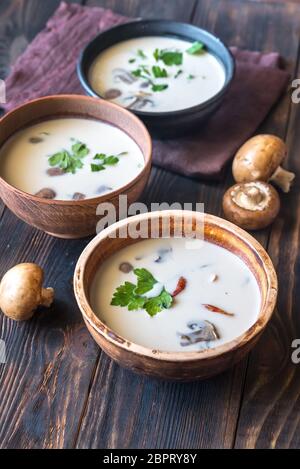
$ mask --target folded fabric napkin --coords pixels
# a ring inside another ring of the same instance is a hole
[[[199,124],[199,130],[192,135],[175,140],[154,141],[154,164],[190,177],[213,179],[220,179],[226,164],[245,140],[252,135],[285,89],[289,79],[288,73],[280,69],[280,56],[276,53],[263,54],[258,52],[243,51],[231,48],[236,60],[236,73],[231,87],[222,105],[206,124]],[[43,31],[39,33],[23,54],[19,57],[6,81],[7,103],[4,110],[9,110],[24,102],[37,97],[53,94],[70,93],[83,93],[82,89],[76,74],[76,62],[81,50],[95,35],[106,29],[129,20],[130,19],[99,7],[86,7],[76,4],[68,4],[63,1]]]

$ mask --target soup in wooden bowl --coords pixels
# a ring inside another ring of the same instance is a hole
[[[218,373],[240,360],[253,347],[271,317],[277,297],[277,278],[272,262],[260,244],[247,233],[229,222],[211,215],[185,211],[166,211],[140,215],[119,222],[106,229],[93,240],[82,253],[75,270],[74,281],[75,294],[84,319],[92,335],[105,352],[122,365],[135,371],[157,377],[181,380],[204,378]],[[150,229],[154,221],[158,227],[158,235],[154,238],[119,236],[125,230],[145,222]],[[187,224],[193,228],[195,237],[188,239],[182,229]],[[169,236],[162,235],[166,223],[170,227]]]

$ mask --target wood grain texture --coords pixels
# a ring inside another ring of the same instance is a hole
[[[72,289],[72,277],[75,261],[86,242],[60,241],[39,232],[22,223],[7,210],[1,221],[1,234],[0,238],[1,262],[0,277],[10,266],[23,261],[36,262],[46,269],[45,285],[54,286],[56,299],[53,307],[38,314],[32,321],[17,324],[1,315],[1,338],[5,340],[7,352],[7,365],[0,365],[0,387],[1,415],[0,446],[6,448],[47,448],[71,446],[77,432],[81,411],[87,397],[88,384],[99,350],[90,339],[77,310]]]
[[[250,359],[244,398],[237,433],[236,446],[240,448],[300,448],[300,416],[299,412],[300,392],[300,372],[299,367],[292,363],[291,355],[294,350],[291,346],[294,339],[300,338],[299,302],[300,302],[299,288],[300,258],[299,254],[300,204],[300,183],[298,177],[292,190],[284,199],[281,217],[277,221],[272,231],[269,246],[269,251],[277,269],[280,284],[277,312],[265,334],[264,340],[253,352]],[[299,155],[298,151],[300,140],[296,130],[300,124],[300,111],[299,104],[293,104],[287,138],[287,142],[290,150],[288,159],[289,167],[299,176],[300,166]],[[297,77],[300,72],[298,67]]]
[[[249,0],[255,2],[274,3],[293,3],[300,4],[300,0]]]
[[[170,0],[172,1],[153,0],[86,0],[84,5],[93,6],[100,6],[105,8],[109,8],[119,13],[130,17],[157,18],[173,19],[183,21],[189,21],[191,18],[195,7],[198,0]]]
[[[3,202],[2,201],[1,199],[0,202],[0,222],[1,220],[1,219],[5,210],[5,206]]]
[[[222,374],[215,378],[201,383],[179,384],[142,378],[119,367],[103,354],[96,371],[95,380],[96,385],[92,388],[87,405],[87,414],[83,420],[77,446],[81,448],[104,448],[191,449],[207,447],[209,441],[212,448],[231,447],[235,427],[234,420],[230,418],[230,414],[238,410],[239,394],[228,386],[228,373]],[[233,372],[239,380],[244,371],[244,367],[237,366]],[[227,412],[219,412],[215,410],[226,407]],[[109,399],[104,398],[109,392]],[[92,410],[97,406],[97,412]]]
[[[54,239],[22,223],[9,211],[5,210],[0,221],[0,277],[10,266],[23,261],[38,262],[46,270],[46,284],[54,287],[56,292],[56,300],[52,308],[29,323],[16,324],[0,315],[1,338],[6,340],[7,354],[7,365],[0,365],[1,420],[0,446],[6,448],[61,448],[74,446],[80,426],[81,419],[89,393],[89,387],[100,352],[83,323],[73,297],[72,279],[75,263],[87,241],[66,241]],[[26,0],[26,2],[13,1],[1,6],[0,26],[5,50],[0,52],[2,76],[6,76],[11,64],[11,54],[7,52],[14,40],[14,27],[17,35],[29,30],[31,39],[43,27],[47,19],[57,6],[58,1],[40,2]],[[127,14],[136,14],[132,9]],[[15,28],[17,19],[19,27]]]
[[[289,222],[295,216],[293,207],[297,207],[299,201],[289,199],[298,192],[296,186],[290,195],[281,197],[283,204],[281,216],[271,229],[270,254],[275,263],[279,277],[279,285],[283,285],[282,291],[279,287],[279,311],[258,345],[251,354],[245,394],[241,399],[242,405],[237,430],[236,447],[251,447],[299,446],[299,438],[297,441],[297,414],[293,419],[292,412],[296,407],[298,394],[293,394],[293,406],[289,405],[290,393],[289,381],[291,372],[297,376],[296,368],[292,364],[290,358],[292,338],[300,337],[299,325],[297,330],[294,325],[294,334],[290,332],[291,325],[285,320],[287,307],[292,308],[287,302],[290,298],[286,275],[290,277],[291,289],[294,280],[293,269],[295,258],[287,255],[290,251],[290,238],[294,240],[298,238],[299,226],[294,223],[292,227]],[[300,13],[299,6],[295,4],[284,5],[256,4],[253,8],[250,3],[243,6],[244,16],[241,21],[235,22],[236,9],[232,8],[228,12],[226,22],[229,26],[227,36],[227,42],[232,43],[230,24],[235,24],[235,31],[238,35],[236,44],[246,48],[249,40],[247,26],[243,21],[250,22],[255,30],[253,37],[253,48],[262,49],[267,51],[278,50],[286,60],[286,65],[292,76],[298,76],[296,69],[298,46],[299,17]],[[288,130],[288,146],[295,149],[295,142],[291,141],[290,135],[296,127],[294,116],[289,120],[291,102],[288,93],[262,127],[262,131],[275,133],[285,138]],[[268,245],[268,232],[260,233],[257,237],[264,245]],[[277,33],[282,30],[289,31],[290,37],[284,37]],[[272,18],[272,24],[266,32],[262,21],[270,23]],[[290,159],[291,169],[297,173],[299,169]],[[218,13],[218,18],[226,14],[222,6]],[[294,299],[294,306],[297,312],[296,298]],[[297,382],[297,377],[293,384],[294,390]],[[284,412],[278,407],[289,409]],[[218,31],[218,21],[216,20],[216,31]],[[294,257],[296,247],[294,244]],[[261,38],[261,34],[267,35]],[[286,417],[288,422],[284,423]]]
[[[60,0],[41,1],[39,0],[2,0],[0,8],[0,79],[6,77],[9,72],[11,66],[19,55],[23,52],[28,44],[45,25],[48,19],[59,5]],[[74,0],[74,3],[80,3],[80,0]]]
[[[1,337],[7,341],[8,363],[0,366],[0,443],[2,447],[29,447],[138,448],[207,448],[234,447],[237,430],[236,447],[299,446],[299,389],[297,368],[289,364],[290,339],[300,330],[297,310],[299,303],[298,231],[299,227],[298,195],[297,188],[284,199],[282,215],[271,231],[270,252],[276,264],[283,290],[280,294],[277,315],[250,358],[245,398],[242,406],[244,384],[248,372],[246,360],[230,371],[202,383],[182,384],[159,382],[133,375],[119,367],[98,350],[83,324],[73,298],[71,282],[75,262],[87,241],[55,240],[23,224],[7,210],[0,212],[0,276],[14,263],[37,260],[46,270],[46,284],[55,287],[57,300],[52,308],[29,323],[18,325],[0,316]],[[289,70],[294,74],[299,42],[299,9],[295,3],[275,4],[230,0],[150,0],[103,0],[92,3],[109,7],[129,16],[164,17],[194,22],[216,32],[228,43],[265,51],[278,50],[286,57]],[[48,17],[56,8],[58,1],[41,2],[37,0],[3,0],[0,5],[0,77],[5,76],[13,59],[27,42],[43,27]],[[154,168],[143,200],[147,202],[204,202],[208,212],[220,215],[222,194],[232,181],[229,170],[222,184],[201,183]],[[285,96],[260,129],[285,137],[290,109],[290,98]],[[298,168],[295,125],[299,126],[299,115],[294,109],[289,129],[290,163]],[[264,231],[255,237],[266,246],[270,232]],[[292,323],[287,322],[286,317],[292,317]],[[15,44],[14,37],[21,37]]]
[[[24,261],[37,262],[45,268],[47,284],[55,287],[56,299],[52,308],[39,314],[30,322],[17,324],[0,315],[0,337],[6,341],[7,361],[6,365],[0,365],[1,422],[0,437],[0,446],[6,448],[53,448],[72,447],[77,434],[83,408],[88,395],[88,387],[99,352],[98,346],[92,342],[82,321],[73,296],[72,279],[75,262],[87,241],[67,241],[57,240],[26,225],[19,220],[8,210],[4,210],[2,201],[0,207],[0,277],[14,264]],[[22,48],[15,47],[16,42],[26,45],[44,26],[48,18],[59,4],[59,0],[43,2],[35,0],[4,0],[0,6],[0,76],[5,77],[13,61]]]
[[[169,448],[230,447],[234,446],[235,435],[233,431],[239,418],[239,410],[247,367],[247,360],[237,368],[204,383],[195,383],[191,385],[156,384],[160,396],[155,401],[156,413],[150,418],[148,396],[144,389],[150,389],[152,383],[142,377],[134,377],[134,390],[139,396],[138,405],[140,412],[128,413],[128,405],[119,402],[118,394],[111,396],[108,404],[104,402],[102,387],[121,387],[126,371],[121,370],[114,364],[110,364],[110,372],[108,376],[103,374],[102,362],[108,359],[101,355],[78,440],[77,447],[132,447]],[[216,33],[229,43],[248,48],[268,51],[277,50],[288,59],[288,68],[294,70],[298,47],[296,18],[288,10],[279,5],[274,19],[271,5],[265,6],[247,3],[245,12],[243,2],[229,1],[207,1],[197,1],[197,7],[193,22]],[[204,201],[206,212],[221,215],[221,202],[223,193],[232,180],[230,171],[222,184],[200,183],[167,173],[156,169],[152,176],[153,180],[145,197],[147,201],[158,200],[190,202]],[[285,96],[261,128],[264,132],[275,132],[284,137],[286,128],[290,105],[289,96]],[[107,428],[101,427],[101,431],[96,432],[96,416],[93,415],[95,406],[99,401],[110,423]],[[269,231],[265,230],[256,236],[263,245],[267,245]],[[197,426],[191,429],[190,420],[192,412],[198,412]],[[284,40],[276,37],[276,32],[284,29],[288,34]],[[147,433],[140,433],[145,420],[147,424]],[[165,402],[172,402],[172,412],[166,407]],[[126,431],[116,431],[123,426],[127,420]],[[259,38],[257,38],[257,22],[259,22]],[[173,435],[166,430],[172,427]],[[272,29],[275,20],[277,30]],[[164,421],[165,430],[160,429]],[[223,397],[220,401],[220,391]]]

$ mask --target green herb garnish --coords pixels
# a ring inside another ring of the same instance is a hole
[[[103,153],[97,154],[94,156],[93,160],[96,160],[97,163],[93,163],[91,164],[91,168],[92,172],[98,172],[106,169],[107,166],[112,166],[116,165],[119,161],[119,157],[128,154],[127,152],[123,152],[117,155],[107,155]]]
[[[131,74],[137,77],[139,77],[144,73],[150,76],[151,76],[151,74],[147,66],[145,65],[139,65],[139,67],[131,72]]]
[[[151,88],[153,92],[160,92],[165,90],[170,86],[167,84],[152,84],[152,88]]]
[[[140,65],[141,68],[143,72],[150,76],[151,76],[151,74],[147,66],[145,65]]]
[[[151,79],[150,75],[151,75],[146,65],[141,65],[138,69],[131,71],[131,74],[136,77],[146,80],[152,87],[152,91],[155,92],[159,92],[163,91],[168,88],[169,84],[157,84]],[[158,66],[153,66],[152,68],[152,72],[155,77],[167,77],[167,70],[163,69]]]
[[[73,144],[70,151],[66,150],[62,150],[62,151],[54,154],[48,158],[49,165],[53,167],[57,166],[65,172],[67,173],[70,172],[74,174],[77,169],[81,169],[83,166],[82,158],[83,158],[88,154],[90,150],[88,149],[87,145],[81,142],[77,141],[77,142]]]
[[[191,74],[187,77],[188,79],[189,80],[195,79],[195,76]]]
[[[156,79],[157,78],[164,78],[168,76],[166,69],[162,68],[158,66],[153,66],[152,68],[152,72]]]
[[[179,77],[183,72],[184,71],[180,69],[179,71],[178,69],[178,71],[175,75],[174,77],[175,79]]]
[[[72,145],[72,151],[75,156],[79,158],[85,157],[89,152],[89,150],[87,147],[87,145],[81,142],[77,142]]]
[[[135,295],[134,291],[136,287],[133,283],[125,282],[124,284],[117,288],[112,298],[111,305],[118,306],[126,307],[127,305],[129,311],[138,309],[142,309],[145,303],[146,299],[142,297],[139,297]]]
[[[137,69],[132,71],[131,70],[131,74],[136,77],[141,77],[142,71],[141,69]]]
[[[150,71],[148,70],[146,66],[140,66],[138,69],[131,71],[131,74],[136,77],[139,78],[146,79],[144,80],[149,80],[149,79],[151,75]]]
[[[91,171],[94,172],[98,172],[106,169],[104,165],[100,164],[93,164],[92,162],[91,167]]]
[[[153,54],[154,57],[157,62],[160,60],[160,51],[157,47],[157,50],[156,48]]]
[[[145,59],[147,59],[147,57],[145,53],[144,54],[143,50],[139,49],[137,52],[137,54],[140,58]]]
[[[143,268],[133,270],[137,278],[137,286],[130,282],[126,282],[117,288],[113,295],[111,305],[118,306],[127,307],[129,311],[140,309],[144,309],[150,316],[154,316],[163,310],[171,307],[173,300],[172,296],[163,288],[160,294],[156,297],[148,298],[144,296],[147,292],[151,291],[154,286],[158,282],[148,270]]]
[[[172,296],[164,289],[163,289],[159,296],[152,298],[148,299],[148,301],[144,304],[144,308],[146,311],[150,316],[154,316],[158,313],[162,311],[164,309],[168,309],[171,307],[173,300]]]
[[[177,66],[182,65],[183,61],[183,56],[182,52],[177,51],[173,51],[163,50],[156,49],[153,54],[156,61],[162,60],[163,61],[165,65],[170,66],[175,65]]]
[[[204,47],[204,44],[198,41],[195,41],[186,51],[186,52],[192,55],[198,54],[203,51]]]
[[[136,59],[135,58],[131,58],[131,60],[130,58],[128,62],[131,64],[136,62]]]
[[[152,289],[157,282],[157,281],[153,276],[147,269],[143,268],[139,268],[134,270],[134,273],[137,277],[137,285],[135,289],[135,294],[138,295],[142,295],[146,293]]]

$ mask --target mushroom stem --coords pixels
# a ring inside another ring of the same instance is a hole
[[[286,170],[279,166],[271,177],[269,181],[273,182],[275,184],[279,187],[281,188],[284,193],[288,193],[290,190],[292,183],[295,178],[295,174],[292,172]]]
[[[42,288],[41,293],[41,297],[40,304],[41,306],[50,307],[54,299],[54,289],[52,288]]]

